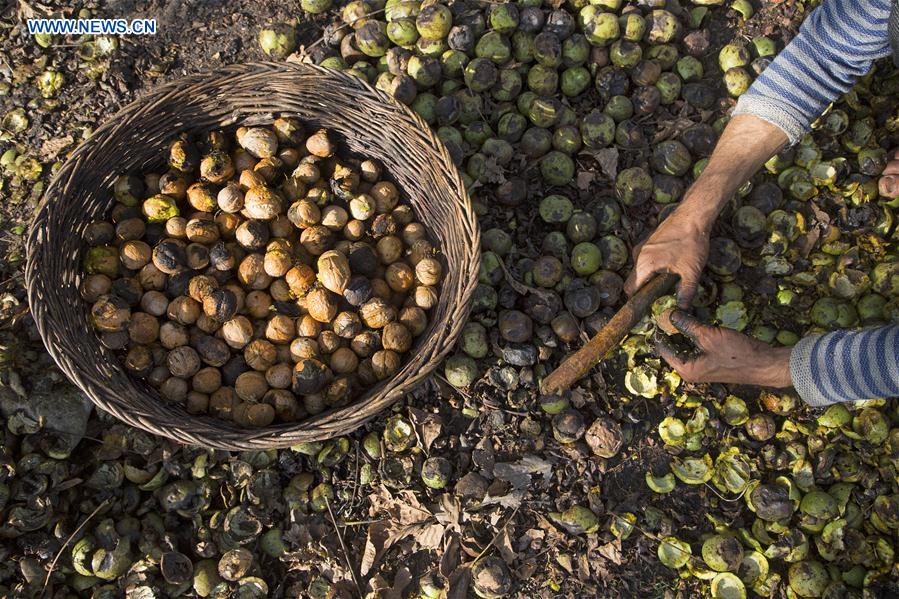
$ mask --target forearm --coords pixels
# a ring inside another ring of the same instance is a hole
[[[822,406],[838,402],[899,396],[899,324],[876,329],[857,331],[840,331],[804,338],[793,348],[790,358],[791,377],[795,389],[805,402],[813,406]]]
[[[787,144],[788,138],[781,129],[752,114],[735,116],[726,127],[705,169],[686,195],[676,211],[690,215],[690,220],[706,234],[710,232],[711,227],[723,207],[736,191],[771,157]]]

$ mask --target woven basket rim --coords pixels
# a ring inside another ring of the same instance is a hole
[[[279,424],[257,429],[240,429],[228,421],[208,416],[188,416],[181,422],[169,422],[161,428],[146,414],[132,414],[133,397],[108,397],[104,390],[85,378],[83,371],[72,357],[55,346],[53,324],[45,310],[45,299],[41,293],[39,259],[47,241],[43,228],[56,200],[65,198],[65,183],[85,165],[82,161],[104,140],[127,134],[128,127],[154,108],[155,102],[194,86],[215,81],[269,74],[296,77],[321,76],[352,94],[356,89],[373,97],[410,122],[416,134],[422,136],[452,183],[456,211],[467,242],[460,277],[459,301],[437,327],[437,322],[430,324],[428,339],[421,338],[419,344],[443,337],[454,340],[466,318],[477,279],[480,252],[479,227],[470,198],[457,168],[453,165],[449,152],[433,131],[416,113],[366,82],[346,73],[316,65],[292,63],[254,62],[201,71],[157,86],[123,107],[103,122],[69,157],[50,182],[37,208],[27,237],[26,287],[34,321],[47,350],[67,377],[87,395],[95,405],[133,426],[178,441],[229,450],[263,449],[289,446],[301,441],[322,440],[347,433],[362,425],[422,382],[451,350],[453,343],[449,342],[416,373],[408,373],[409,358],[397,376],[380,383],[346,406],[330,410],[295,423]],[[211,425],[229,433],[222,437],[196,431],[199,421]],[[222,128],[248,121],[236,115],[216,125]],[[149,394],[165,405],[155,389],[143,384]],[[197,130],[186,122],[180,131]],[[165,411],[174,413],[179,409],[166,404]],[[82,299],[76,296],[77,309],[83,309]],[[348,422],[347,427],[341,427],[337,421],[342,418]],[[121,369],[121,373],[136,382],[140,381]],[[396,172],[396,168],[385,165],[387,172]],[[89,194],[94,195],[106,191],[99,188]],[[449,291],[441,289],[441,302]],[[177,416],[185,418],[183,410]]]

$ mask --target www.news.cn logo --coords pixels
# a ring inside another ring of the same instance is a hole
[[[131,20],[123,19],[27,19],[27,26],[30,35],[44,34],[65,35],[152,35],[156,34],[156,19],[135,19]]]

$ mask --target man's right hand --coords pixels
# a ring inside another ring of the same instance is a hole
[[[680,276],[677,292],[677,305],[683,309],[688,309],[696,292],[701,274],[708,257],[709,247],[709,226],[704,224],[701,219],[691,214],[689,210],[678,209],[666,218],[643,244],[635,249],[635,266],[625,285],[625,290],[628,295],[632,295],[657,273],[673,273]]]

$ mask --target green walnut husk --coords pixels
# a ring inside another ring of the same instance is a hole
[[[301,0],[300,5],[303,10],[311,14],[320,14],[330,9],[332,4],[331,0]]]
[[[595,514],[589,509],[583,506],[575,505],[561,513],[555,512],[550,512],[549,516],[551,520],[573,535],[588,534],[595,532],[599,527],[599,520]]]
[[[175,198],[162,194],[158,194],[148,199],[143,202],[142,210],[148,221],[152,223],[163,223],[171,218],[179,216],[180,212]]]
[[[445,376],[448,382],[455,387],[460,388],[467,388],[478,378],[478,370],[477,365],[471,356],[458,354],[447,359],[445,366]]]
[[[657,552],[658,557],[662,564],[672,569],[678,569],[686,565],[692,555],[691,547],[685,542],[673,536],[668,536],[663,539],[659,545]]]
[[[265,54],[273,58],[284,58],[291,54],[296,48],[296,34],[294,28],[284,25],[268,29],[261,29],[258,35],[258,41],[261,48]]]
[[[734,536],[718,535],[710,536],[702,545],[702,553],[703,559],[709,567],[718,572],[735,572],[742,562],[743,558],[743,549],[739,541]]]
[[[426,459],[422,466],[421,475],[422,481],[427,486],[432,489],[438,490],[446,487],[452,474],[452,466],[449,460],[438,456]]]

